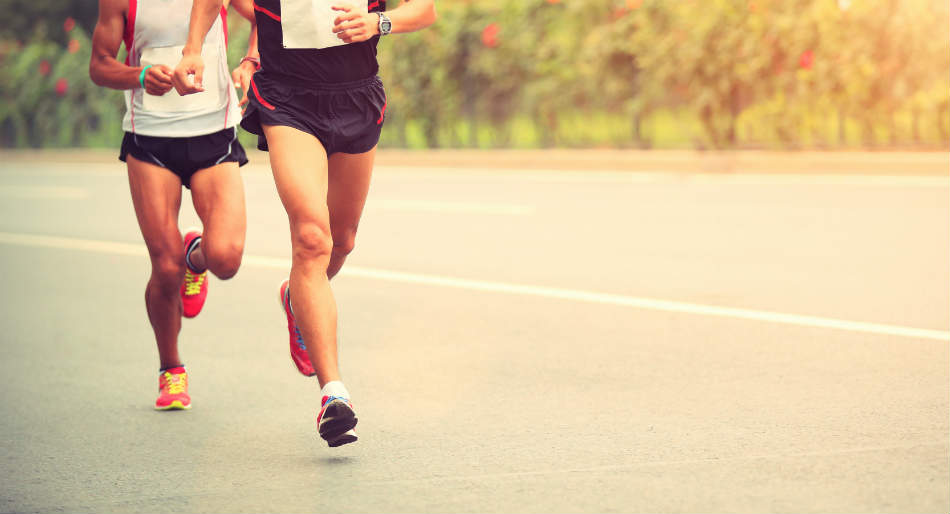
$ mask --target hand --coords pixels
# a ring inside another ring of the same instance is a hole
[[[232,71],[232,78],[234,85],[234,87],[242,90],[242,98],[240,99],[239,106],[242,106],[242,116],[246,109],[246,105],[248,101],[248,91],[250,87],[250,81],[257,68],[253,62],[249,61],[245,61]]]
[[[202,84],[202,80],[204,65],[203,60],[200,53],[185,53],[173,73],[172,78],[172,82],[176,90],[180,95],[184,95],[196,93],[204,91]],[[193,81],[188,78],[193,75]]]
[[[346,43],[352,43],[365,41],[378,34],[379,30],[378,26],[379,18],[376,13],[367,13],[355,12],[351,6],[333,6],[331,9],[344,12],[334,20],[333,30],[339,38]]]
[[[145,76],[144,81],[146,93],[157,96],[161,96],[170,91],[173,86],[171,78],[172,71],[169,67],[159,64],[148,67]]]

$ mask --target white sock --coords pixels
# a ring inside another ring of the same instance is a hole
[[[321,396],[334,396],[349,399],[350,395],[344,384],[340,381],[331,381],[324,385],[321,391]]]

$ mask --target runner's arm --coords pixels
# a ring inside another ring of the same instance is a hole
[[[143,67],[139,66],[133,67],[120,62],[116,59],[126,26],[126,0],[99,0],[99,15],[92,39],[92,49],[89,68],[90,79],[97,85],[114,89],[125,90],[141,87],[140,78]],[[146,91],[151,94],[160,95],[170,90],[171,86],[170,75],[171,69],[158,64],[149,68],[145,78]]]
[[[396,8],[385,12],[392,24],[391,33],[404,33],[417,31],[427,27],[434,23],[437,17],[435,8],[434,0],[405,0]],[[379,34],[378,18],[377,12],[361,13],[355,12],[351,7],[343,6],[334,6],[332,9],[344,12],[335,19],[333,30],[344,43],[361,42]]]
[[[245,56],[259,59],[257,32],[256,18],[253,7],[253,0],[233,0],[232,5],[239,14],[250,22],[251,26],[251,30],[248,41],[248,49]]]
[[[385,12],[392,22],[392,33],[404,33],[417,31],[425,28],[431,25],[436,21],[437,17],[434,0],[403,0],[397,8]]]
[[[252,75],[256,72],[259,67],[259,57],[256,19],[253,8],[253,0],[233,0],[232,4],[237,11],[251,23],[251,29],[248,42],[248,48],[245,57],[239,65],[232,72],[232,78],[235,87],[242,90],[242,97],[239,102],[239,106],[244,106],[248,101],[248,89]]]
[[[176,67],[173,74],[172,80],[177,91],[182,95],[200,92],[204,90],[202,83],[204,64],[201,55],[204,39],[214,23],[216,17],[220,14],[223,4],[222,0],[194,0],[191,12],[188,35],[185,46],[182,52],[183,58]],[[193,83],[187,79],[189,75],[194,75]]]

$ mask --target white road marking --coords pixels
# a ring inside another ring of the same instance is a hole
[[[411,178],[436,181],[481,180],[545,183],[597,183],[620,184],[683,183],[788,186],[797,185],[940,188],[950,188],[950,175],[906,175],[897,170],[891,175],[872,175],[857,173],[769,173],[736,171],[726,172],[672,172],[661,169],[640,171],[596,169],[590,170],[454,167],[406,166],[376,165],[374,169],[376,180]],[[28,163],[0,163],[0,174],[37,175],[112,175],[125,181],[125,167],[119,163],[73,163],[51,162],[38,169]],[[241,169],[244,179],[272,181],[269,166],[261,163],[253,163]]]
[[[89,193],[87,189],[78,187],[58,186],[15,185],[14,185],[0,185],[0,197],[9,197],[27,199],[82,199],[88,197]]]
[[[452,168],[429,168],[394,166],[376,166],[377,177],[410,178],[451,181],[451,180],[481,178],[495,180],[546,183],[597,183],[620,184],[685,183],[749,185],[803,185],[946,188],[950,187],[950,176],[840,174],[760,173],[736,171],[727,173],[705,172],[692,172],[600,170],[506,169]]]
[[[385,199],[375,199],[367,204],[367,210],[383,210],[417,212],[458,213],[492,214],[521,215],[531,214],[534,210],[532,207],[524,205],[496,204],[488,203],[459,202]]]
[[[344,268],[341,272],[342,276],[480,291],[622,306],[642,309],[749,320],[817,328],[823,328],[901,337],[916,338],[950,342],[950,331],[855,321],[761,310],[728,307],[588,291],[498,282],[394,271],[356,266]],[[0,232],[0,244],[75,250],[124,255],[145,256],[146,252],[144,245],[117,242]],[[289,270],[291,259],[263,256],[245,255],[243,261],[246,265]]]

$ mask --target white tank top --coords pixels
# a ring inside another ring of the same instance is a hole
[[[178,95],[174,88],[163,96],[149,95],[140,87],[125,91],[126,109],[123,125],[125,131],[148,136],[185,137],[209,134],[233,127],[241,120],[237,96],[228,71],[226,48],[227,40],[226,13],[223,8],[205,39],[202,52],[205,67],[203,77],[204,92],[183,96]],[[144,66],[150,64],[163,64],[173,69],[179,62],[187,36],[193,0],[129,0],[129,15],[124,39],[128,54],[126,63],[131,66]]]

